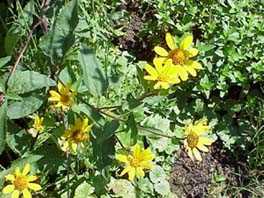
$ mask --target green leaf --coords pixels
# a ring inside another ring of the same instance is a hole
[[[52,27],[50,31],[45,35],[41,41],[40,46],[40,47],[46,56],[50,57],[52,63],[56,62],[61,61],[61,60],[70,48],[71,48],[75,41],[74,31],[78,23],[78,0],[72,0],[74,1],[69,1],[61,10],[57,17],[56,17]]]
[[[166,173],[165,173],[163,168],[160,166],[156,165],[154,168],[154,169],[151,170],[149,176],[151,181],[155,184],[155,183],[159,183],[160,181],[165,179],[166,177]]]
[[[0,68],[1,68],[7,64],[11,59],[11,56],[8,56],[0,58]]]
[[[0,106],[0,154],[2,153],[5,147],[5,138],[6,124],[6,120],[7,108],[7,104],[6,102]]]
[[[169,194],[170,192],[170,186],[168,181],[166,180],[162,180],[159,182],[154,184],[154,188],[156,192],[163,196],[165,196]]]
[[[82,44],[80,51],[79,57],[79,61],[81,66],[84,82],[89,91],[92,95],[98,96],[102,95],[105,90],[107,86],[106,80],[104,75],[96,59],[94,52],[86,46]]]
[[[33,113],[37,110],[39,109],[43,102],[43,100],[33,96],[28,96],[30,97],[24,97],[22,101],[14,102],[10,104],[9,103],[7,114],[10,119],[16,119],[24,117]]]
[[[134,186],[128,180],[122,179],[113,179],[112,177],[111,182],[109,185],[109,187],[114,193],[117,197],[123,197],[136,198],[136,191]]]
[[[16,71],[11,77],[8,82],[8,92],[19,94],[21,94],[29,92],[46,87],[55,86],[56,84],[56,82],[51,79],[47,76],[33,71]]]
[[[94,191],[94,187],[90,185],[90,184],[85,181],[83,182],[75,189],[74,198],[89,198],[89,194],[90,196]]]

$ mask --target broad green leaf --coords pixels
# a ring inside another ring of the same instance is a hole
[[[168,181],[164,179],[159,182],[154,184],[154,188],[156,192],[163,196],[165,196],[169,194],[170,194],[170,185]]]
[[[53,86],[57,85],[56,84],[56,82],[51,79],[47,76],[33,71],[16,71],[11,77],[9,81],[8,82],[8,92],[11,93],[21,94],[29,92],[46,87]]]
[[[33,113],[37,110],[39,109],[43,102],[43,99],[39,99],[39,98],[32,96],[28,96],[30,97],[26,97],[21,101],[14,102],[10,104],[9,104],[7,112],[8,117],[11,119],[16,119],[24,117]]]
[[[110,182],[109,187],[114,193],[117,197],[123,197],[136,198],[136,191],[134,186],[128,180],[124,179],[116,179],[112,178],[111,180],[111,184]]]
[[[7,104],[6,102],[0,106],[0,154],[2,153],[5,147],[5,138],[6,124],[6,120],[7,108]]]
[[[42,38],[40,45],[40,47],[46,56],[50,57],[52,63],[55,63],[61,60],[70,48],[71,48],[75,41],[74,31],[78,23],[78,0],[74,0],[70,1],[63,7],[58,15],[55,20],[50,31]]]
[[[105,90],[107,86],[106,80],[101,68],[98,63],[95,56],[94,52],[86,46],[82,44],[80,51],[79,57],[79,61],[81,66],[84,82],[90,93],[95,96],[99,96],[102,95]]]
[[[8,56],[0,58],[0,68],[1,68],[7,64],[11,59],[11,56]]]
[[[89,198],[89,194],[90,196],[94,191],[94,187],[90,184],[85,181],[83,182],[75,189],[74,198]]]
[[[166,177],[166,173],[165,173],[163,168],[160,166],[157,165],[150,171],[149,176],[151,181],[155,184],[155,183],[159,183],[160,181],[165,179]]]

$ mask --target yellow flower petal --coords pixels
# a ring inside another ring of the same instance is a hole
[[[5,194],[8,194],[14,191],[15,187],[14,185],[7,185],[7,186],[3,188],[2,192]]]
[[[59,93],[63,93],[65,88],[64,85],[60,82],[58,82],[58,85],[57,85]]]
[[[126,166],[120,174],[120,176],[122,176],[129,172],[130,171],[132,171],[130,170],[134,168],[130,166],[127,166],[127,168]]]
[[[11,198],[19,198],[19,196],[20,192],[18,190],[14,190],[16,191],[13,191]]]
[[[37,180],[39,178],[37,176],[33,176],[31,175],[27,177],[27,181],[30,182]]]
[[[142,168],[141,167],[137,167],[139,168],[136,168],[136,176],[139,177],[144,177],[145,175],[145,174]]]
[[[165,36],[166,42],[167,44],[170,49],[173,50],[177,47],[176,46],[174,39],[170,33],[166,33],[166,38]]]
[[[180,44],[180,49],[185,50],[190,47],[193,41],[193,36],[191,35],[187,35],[189,36],[185,36]]]
[[[199,53],[198,49],[194,48],[189,48],[191,49],[187,49],[189,59],[190,58],[197,56],[198,52]]]
[[[188,78],[188,74],[185,68],[179,65],[174,66],[176,67],[177,72],[178,76],[183,80],[181,81],[186,81]]]
[[[135,158],[140,158],[141,150],[141,148],[139,144],[135,144],[132,148],[131,151],[132,149],[133,155]]]
[[[187,65],[183,68],[185,68],[185,70],[193,76],[195,77],[197,74],[196,70],[192,67],[188,65]]]
[[[153,169],[154,166],[152,162],[150,161],[144,161],[140,163],[140,166],[144,169]]]
[[[155,57],[153,60],[153,63],[155,67],[158,72],[161,72],[163,68],[163,64],[165,63],[166,59],[166,58],[159,57]]]
[[[22,175],[26,176],[29,172],[30,170],[30,165],[31,164],[27,163],[24,168],[22,172]]]
[[[9,174],[5,176],[5,179],[10,181],[14,181],[15,180],[15,176],[11,174]]]
[[[161,87],[161,82],[157,82],[154,86],[154,89],[160,89]]]
[[[201,70],[202,69],[203,69],[201,64],[197,61],[192,61],[190,60],[186,63],[193,68]]]
[[[209,151],[207,147],[200,143],[200,142],[199,140],[197,147],[200,151],[207,152]]]
[[[51,101],[60,101],[60,97],[61,99],[60,94],[53,90],[52,90],[50,91],[49,92],[50,96],[51,95],[48,100]]]
[[[146,64],[144,68],[152,77],[153,75],[153,78],[157,78],[158,77],[158,73],[157,72],[151,65],[147,64]]]
[[[161,82],[160,85],[162,89],[168,89],[170,86],[170,84],[166,82]]]
[[[164,49],[164,48],[157,46],[154,48],[154,50],[158,55],[163,56],[168,56],[168,54],[167,50]]]
[[[194,149],[192,150],[195,158],[199,161],[202,161],[202,158],[200,153],[196,148],[192,148]]]
[[[29,190],[27,188],[22,191],[24,198],[32,198],[32,196]]]
[[[200,137],[199,139],[200,143],[204,145],[208,145],[208,146],[212,144],[212,143],[215,141],[206,137]]]
[[[188,148],[187,151],[188,156],[192,159],[191,160],[195,161],[194,160],[194,158],[193,154],[192,149]]]
[[[116,158],[117,160],[121,162],[128,163],[128,159],[126,155],[118,154],[117,153]]]
[[[145,81],[146,80],[155,81],[156,79],[157,78],[152,76],[148,75],[146,76],[144,76]]]
[[[21,175],[20,168],[18,166],[15,170],[15,174],[16,176],[20,176]]]
[[[132,169],[128,172],[128,176],[130,176],[127,178],[131,181],[133,181],[135,177],[136,173],[135,168],[130,168]]]
[[[34,191],[38,191],[42,189],[40,185],[36,183],[28,183],[28,187]]]

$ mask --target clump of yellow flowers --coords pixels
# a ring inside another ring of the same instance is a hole
[[[74,154],[78,151],[77,150],[78,146],[82,146],[84,142],[88,141],[90,138],[90,134],[92,127],[93,126],[88,124],[88,118],[84,118],[84,119],[79,118],[75,121],[74,125],[70,126],[64,133],[62,137],[59,141],[60,146],[61,144],[61,149],[66,152],[70,152]]]
[[[151,151],[150,148],[145,149],[143,148],[138,144],[135,144],[131,149],[132,152],[126,155],[124,154],[117,154],[116,157],[117,160],[125,164],[124,170],[121,172],[120,176],[122,176],[128,173],[128,179],[131,181],[133,181],[136,176],[136,178],[140,177],[144,177],[145,173],[143,172],[146,170],[152,169],[153,168],[153,164],[152,160],[154,159],[154,155]]]
[[[200,151],[204,152],[208,152],[209,151],[207,147],[205,146],[210,146],[214,141],[215,140],[211,139],[206,136],[207,134],[210,130],[210,128],[207,123],[207,119],[201,119],[199,120],[198,120],[193,123],[193,122],[186,124],[185,129],[185,137],[184,144],[185,148],[187,151],[188,156],[193,160],[195,159],[199,161],[202,161],[202,157],[201,156]]]
[[[70,85],[64,85],[60,82],[58,82],[57,90],[59,91],[55,91],[53,90],[49,91],[50,95],[49,100],[50,101],[53,103],[56,108],[62,108],[63,111],[65,111],[69,109],[74,103],[74,99],[75,93],[72,89]]]
[[[199,51],[195,48],[191,47],[193,41],[193,37],[194,36],[190,35],[185,36],[178,46],[176,44],[174,38],[170,33],[166,33],[165,39],[167,44],[169,48],[169,51],[161,47],[157,46],[153,50],[159,55],[161,60],[163,60],[164,64],[168,65],[173,66],[175,67],[177,71],[177,75],[181,78],[182,81],[186,81],[188,78],[188,74],[192,74],[190,75],[195,76],[197,75],[196,69],[197,70],[203,69],[200,63],[194,60],[191,59],[196,56],[197,56],[198,52]]]
[[[22,173],[18,167],[15,169],[15,173],[6,175],[5,178],[8,181],[12,183],[8,185],[3,188],[2,192],[5,194],[13,193],[12,194],[12,198],[19,198],[20,194],[22,194],[24,198],[30,198],[32,197],[31,193],[31,189],[33,191],[37,191],[41,190],[41,186],[40,185],[36,183],[31,183],[37,180],[39,178],[36,176],[28,175],[30,171],[30,164],[27,163],[24,167]]]
[[[197,61],[191,59],[197,55],[199,51],[195,48],[191,47],[193,40],[193,35],[186,35],[177,47],[174,37],[170,33],[166,33],[165,39],[169,50],[167,50],[159,46],[155,46],[154,50],[158,56],[154,58],[153,62],[155,67],[155,68],[148,64],[143,68],[147,71],[148,75],[144,76],[145,80],[155,81],[154,89],[167,89],[172,85],[180,83],[180,80],[185,81],[189,78],[189,74],[193,76],[197,76],[197,70],[203,69],[202,68],[201,64]]]

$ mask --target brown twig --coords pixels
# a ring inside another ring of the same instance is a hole
[[[34,31],[42,22],[43,21],[37,21],[39,22],[35,24],[32,28],[27,37],[27,40],[24,46],[20,52],[15,62],[11,71],[10,76],[13,75],[13,74],[15,71],[21,59],[24,54],[24,52],[25,52],[32,37],[32,35]]]

